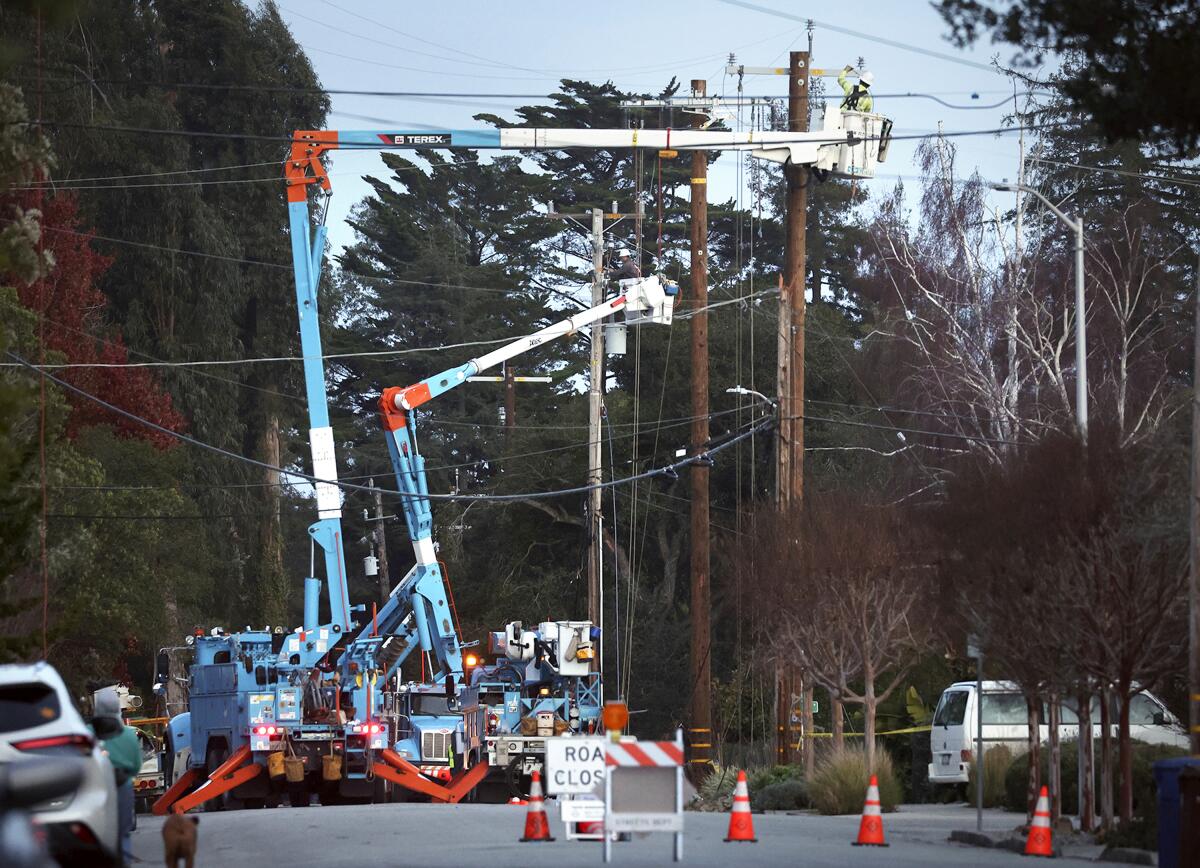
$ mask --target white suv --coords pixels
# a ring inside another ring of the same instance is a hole
[[[87,762],[83,781],[77,791],[33,808],[35,820],[46,829],[50,851],[64,865],[119,864],[118,809],[114,770],[100,744],[73,704],[64,682],[52,665],[41,662],[33,664],[0,665],[0,765],[29,757],[62,755],[83,757]]]

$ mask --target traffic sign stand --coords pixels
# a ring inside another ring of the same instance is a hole
[[[547,793],[559,797],[560,815],[565,825],[565,837],[570,840],[600,840],[603,836],[603,830],[595,832],[577,832],[579,824],[601,824],[604,819],[604,804],[597,795],[603,780],[607,777],[605,739],[597,737],[560,736],[546,739],[546,777]]]
[[[682,860],[683,836],[683,731],[678,729],[675,742],[638,742],[633,739],[622,739],[607,745],[606,760],[603,862],[611,862],[612,835],[621,832],[669,832],[674,834],[673,858],[676,863]]]

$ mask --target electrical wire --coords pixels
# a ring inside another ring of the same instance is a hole
[[[1067,168],[1077,169],[1100,173],[1108,173],[1132,178],[1186,186],[1200,187],[1200,177],[1187,178],[1176,176],[1155,175],[1107,167],[1087,165],[1029,156],[1025,159],[1036,162]]]
[[[806,23],[810,22],[816,27],[911,52],[980,70],[999,74],[999,70],[992,66],[941,52],[883,37],[878,36],[823,22],[742,0],[717,0],[728,5],[737,6],[783,19]]]
[[[188,130],[171,130],[115,125],[103,125],[47,120],[2,122],[8,126],[31,126],[37,124],[48,127],[71,129],[83,129],[141,135],[155,135],[293,143],[293,137],[243,133],[224,133]],[[929,131],[909,134],[894,134],[887,137],[891,141],[921,140],[935,135],[941,138],[954,138],[987,135],[994,136],[1017,132],[1035,132],[1047,129],[1057,129],[1078,126],[1078,121],[1063,120],[1032,124],[972,130]],[[341,144],[337,149],[342,151],[373,150],[412,150],[412,146],[387,144],[381,142],[366,144]],[[847,141],[845,136],[839,137],[786,139],[772,142],[773,147],[790,144],[841,144]],[[728,141],[714,141],[707,144],[709,150],[719,150],[746,144],[731,137]],[[855,143],[881,140],[881,136],[855,136]]]
[[[547,491],[529,492],[517,494],[483,494],[469,495],[428,493],[418,494],[392,489],[376,488],[323,478],[298,471],[284,468],[230,451],[166,427],[110,403],[39,368],[14,352],[5,349],[5,355],[41,377],[122,417],[184,443],[260,468],[317,483],[333,485],[343,490],[385,494],[402,498],[453,501],[506,502],[573,495],[630,483],[635,480],[663,477],[676,478],[678,470],[699,462],[707,463],[711,455],[716,454],[744,439],[766,430],[775,423],[770,419],[717,444],[708,446],[703,452],[686,457],[658,468],[618,479]]]
[[[247,92],[292,95],[358,96],[417,100],[430,103],[455,104],[452,100],[552,100],[555,94],[533,93],[374,90],[330,88],[309,88],[263,85],[216,84],[197,82],[158,82],[128,79],[89,79],[85,81],[65,77],[51,78],[47,80],[73,83],[78,86],[91,86],[97,84],[149,87],[171,90],[197,90]],[[919,92],[908,91],[872,94],[875,99],[928,99],[938,102],[948,108],[970,110],[999,107],[1011,100],[1011,94],[999,103],[983,105],[951,103],[938,98],[942,96],[978,95],[1004,93],[1008,91],[963,90],[959,91]],[[746,94],[742,98],[749,101],[767,102],[782,99],[787,95],[773,94]],[[809,98],[815,100],[842,100],[841,94],[813,95]],[[1029,90],[1020,92],[1018,96],[1050,96],[1053,92]]]
[[[49,179],[42,181],[30,181],[24,187],[11,189],[34,189],[40,187],[58,189],[56,185],[64,183],[68,184],[112,180],[121,180],[195,174],[228,171],[269,166],[282,166],[282,160],[276,160],[253,163],[192,169],[176,170],[159,172],[101,176],[92,176],[80,178],[67,178],[60,181]]]

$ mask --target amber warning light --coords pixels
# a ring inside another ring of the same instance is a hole
[[[629,715],[628,709],[624,702],[610,701],[605,703],[602,713],[602,719],[605,729],[610,732],[622,732],[628,723]]]

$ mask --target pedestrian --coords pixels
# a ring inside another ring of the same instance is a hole
[[[110,686],[94,693],[93,728],[101,741],[115,772],[118,797],[118,817],[122,865],[129,866],[132,862],[131,837],[135,819],[134,779],[142,764],[141,748],[136,730],[126,725],[121,716],[120,699],[116,687]]]
[[[870,113],[873,108],[873,101],[868,89],[873,83],[873,75],[869,70],[860,74],[858,83],[852,84],[847,80],[847,75],[854,70],[853,66],[847,64],[837,78],[838,84],[842,87],[845,97],[840,106],[842,110]]]
[[[642,277],[641,270],[633,260],[630,251],[626,248],[620,248],[616,253],[616,257],[619,261],[619,265],[606,271],[606,279],[611,280],[637,279]]]

